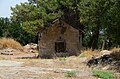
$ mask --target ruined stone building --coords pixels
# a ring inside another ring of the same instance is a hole
[[[54,55],[62,55],[60,54],[65,55],[77,55],[79,52],[79,46],[80,48],[79,39],[79,30],[78,30],[64,22],[61,23],[63,24],[57,23],[56,23],[50,27],[47,28],[43,31],[42,31],[39,43],[39,49],[40,57],[52,57]]]

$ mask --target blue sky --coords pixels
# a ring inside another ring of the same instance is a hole
[[[22,2],[27,2],[27,0],[0,0],[0,17],[10,17],[11,13],[10,7],[13,6],[11,7],[15,7],[16,4],[20,4]]]

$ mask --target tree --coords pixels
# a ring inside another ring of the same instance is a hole
[[[106,0],[82,0],[81,5],[81,9],[80,7],[81,13],[81,19],[83,24],[86,25],[85,32],[86,32],[85,35],[85,41],[87,41],[86,45],[93,49],[98,48],[99,48],[102,41],[100,41],[105,39],[103,38],[106,38],[105,31],[106,33],[105,28],[106,28],[105,23],[106,25],[106,19],[105,19],[108,15],[108,11],[110,10],[113,5],[113,2],[115,1],[109,0],[110,1]],[[104,34],[105,36],[103,36]]]
[[[8,18],[2,18],[1,16],[0,21],[0,37],[5,37],[12,38],[18,41],[22,44],[24,45],[30,42],[36,42],[36,36],[31,35],[31,34],[24,31],[25,30],[21,28],[19,23],[17,22],[12,21]]]
[[[10,27],[10,23],[11,23],[8,18],[2,18],[1,16],[0,21],[0,37],[4,37],[2,36],[6,37],[10,36],[9,35],[8,27]]]
[[[110,9],[108,15],[107,13],[108,17],[106,17],[106,21],[107,19],[106,24],[107,22],[106,30],[106,34],[113,43],[114,48],[115,47],[118,47],[120,44],[120,31],[119,33],[120,27],[120,1],[118,0],[114,0],[113,3],[113,5]]]
[[[94,49],[99,48],[101,48],[102,41],[108,37],[113,43],[114,41],[114,46],[118,46],[116,45],[120,44],[119,35],[119,24],[120,26],[119,20],[120,16],[119,15],[119,8],[120,8],[119,4],[120,2],[117,0],[28,0],[28,2],[26,3],[22,3],[19,5],[17,5],[13,8],[11,8],[12,12],[12,16],[11,17],[12,21],[16,22],[21,25],[19,26],[25,30],[25,31],[33,36],[39,34],[38,37],[42,36],[40,34],[42,30],[46,28],[51,26],[52,23],[57,19],[65,21],[67,23],[72,26],[76,28],[80,31],[80,41],[81,43],[83,38],[83,45]]]
[[[28,32],[33,34],[37,34],[38,30],[40,30],[48,26],[49,26],[49,25],[51,22],[52,21],[60,16],[60,13],[57,9],[58,5],[57,7],[56,0],[29,0],[29,3],[21,3],[21,5],[16,5],[16,7],[15,8],[11,8],[12,12],[13,12],[12,15],[12,20],[17,21],[21,23],[21,27],[23,27],[23,29],[24,29]]]
[[[80,22],[80,16],[79,18],[80,14],[79,16],[80,13],[79,12],[78,5],[80,1],[78,0],[65,0],[67,1],[61,0],[62,1],[58,0],[29,0],[29,2],[27,3],[21,3],[20,5],[16,5],[16,7],[15,8],[11,8],[12,12],[13,12],[12,15],[12,20],[17,21],[21,23],[21,28],[22,26],[24,30],[25,29],[28,32],[32,34],[39,34],[38,37],[42,36],[40,35],[41,31],[51,25],[54,20],[58,19],[63,20],[70,25],[78,29],[79,30],[80,30],[80,39],[82,36],[82,32],[81,30],[83,30],[83,26]],[[73,19],[72,21],[70,20]],[[82,42],[82,39],[81,40]]]
[[[84,24],[83,26],[80,22],[80,12],[79,8],[80,0],[69,0],[63,1],[65,0],[61,1],[63,0],[60,1],[58,0],[58,2],[61,7],[60,8],[63,13],[63,15],[61,17],[63,21],[64,21],[75,28],[79,30],[79,35],[80,49],[82,48],[82,40],[83,36]]]

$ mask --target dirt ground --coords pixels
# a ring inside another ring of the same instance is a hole
[[[86,63],[88,59],[89,58],[83,57],[78,57],[80,56],[74,57],[76,56],[66,57],[68,58],[61,57],[53,59],[27,59],[28,56],[30,58],[38,55],[34,53],[29,54],[21,53],[23,54],[15,55],[0,55],[0,79],[99,79],[93,76],[92,75],[91,71],[92,69],[87,66],[86,67]],[[68,72],[72,72],[70,71],[74,71],[75,75],[76,76],[69,77],[65,75]],[[25,59],[20,59],[20,58],[24,58]],[[118,79],[120,78],[115,78]]]
[[[88,68],[85,63],[86,59],[84,56],[84,58],[76,57],[72,56],[74,57],[61,58],[51,59],[17,59],[15,58],[24,57],[34,56],[37,54],[20,54],[22,55],[11,56],[13,55],[7,56],[9,55],[0,55],[1,58],[0,63],[0,79],[98,79],[94,77],[91,74],[91,69]],[[75,72],[75,76],[71,77],[69,77],[65,76],[66,72],[70,72],[68,71],[73,71]]]

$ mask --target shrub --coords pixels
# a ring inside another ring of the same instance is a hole
[[[92,70],[93,77],[94,76],[95,76],[99,78],[106,79],[113,79],[114,76],[113,73],[105,71],[97,70]]]
[[[69,71],[65,72],[65,77],[76,77],[76,72],[74,71]]]
[[[11,49],[23,50],[23,48],[21,44],[13,39],[9,38],[0,38],[0,49],[13,48]]]

